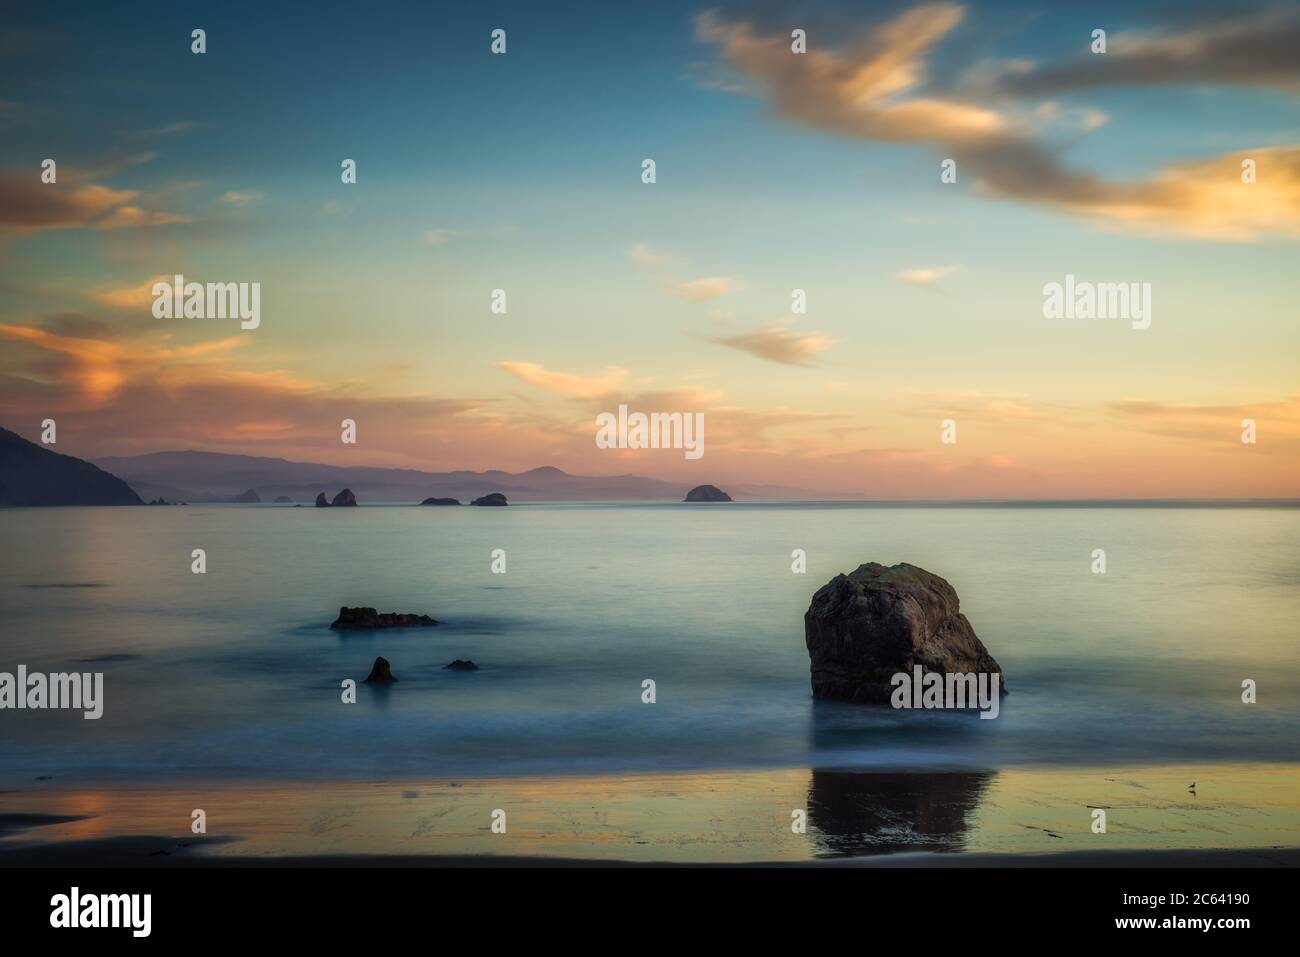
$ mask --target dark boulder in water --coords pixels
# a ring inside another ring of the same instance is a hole
[[[345,607],[340,607],[339,616],[330,626],[333,630],[371,630],[406,627],[423,627],[438,626],[440,622],[427,615],[403,613],[378,613],[374,607]]]
[[[706,484],[697,486],[689,491],[683,501],[688,502],[729,502],[734,501],[727,493],[713,485]]]
[[[508,503],[505,495],[498,492],[494,492],[473,500],[470,504],[474,506],[506,506]]]
[[[334,506],[357,506],[358,503],[354,494],[350,489],[344,487],[334,498],[331,504]]]
[[[323,492],[317,494],[315,502],[315,507],[329,507],[330,503]]]
[[[805,639],[810,658],[811,684],[814,697],[865,703],[889,703],[894,687],[890,681],[897,672],[911,675],[916,665],[924,672],[1002,675],[1002,668],[989,653],[959,609],[959,598],[949,582],[925,570],[903,562],[888,568],[875,562],[864,564],[849,574],[840,574],[816,592],[805,615]]]
[[[376,657],[370,673],[365,680],[366,683],[388,684],[396,682],[398,680],[391,672],[390,664],[383,656]]]
[[[473,671],[479,670],[478,666],[471,660],[456,659],[444,667],[444,670]]]
[[[431,497],[423,500],[420,504],[423,506],[460,506],[459,500],[454,498],[447,498]]]

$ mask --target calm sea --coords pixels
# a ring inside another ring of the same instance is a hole
[[[1300,510],[1289,508],[892,508],[855,505],[738,504],[723,506],[561,504],[479,508],[382,506],[327,510],[263,506],[25,509],[0,511],[0,671],[104,671],[106,712],[99,722],[60,712],[0,712],[0,785],[49,774],[67,779],[354,778],[774,767],[929,769],[1300,760]],[[834,575],[868,561],[917,563],[952,582],[976,631],[1004,668],[1009,689],[999,719],[812,701],[801,619],[813,592]],[[446,623],[437,629],[345,635],[327,628],[342,604],[430,614]],[[356,704],[340,702],[342,679],[364,679],[376,655],[387,657],[399,682],[387,690],[359,684]],[[207,574],[190,573],[194,548],[206,550]],[[443,670],[457,657],[475,660],[477,673]],[[1241,703],[1241,683],[1256,680],[1258,704]],[[807,574],[791,573],[792,550],[806,550]],[[1107,574],[1090,571],[1095,548],[1106,549]],[[657,703],[641,703],[646,678],[656,681]],[[491,573],[495,549],[505,552],[506,574]]]

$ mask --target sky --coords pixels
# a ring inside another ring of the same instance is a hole
[[[693,484],[763,484],[872,498],[1300,498],[1300,331],[1300,5],[957,3],[662,4],[238,4],[28,5],[12,14],[0,41],[0,424],[35,441],[46,417],[57,421],[57,450],[82,457],[193,449],[432,470],[555,467],[580,474],[641,474]],[[261,283],[260,326],[244,331],[236,320],[154,317],[152,283],[179,273],[192,281]],[[597,447],[597,413],[630,410],[705,414],[705,454]],[[1150,327],[1121,318],[1045,318],[1044,285],[1081,282],[1151,284]],[[341,442],[342,419],[356,421],[356,444]],[[356,160],[356,183],[341,182],[342,160]],[[193,29],[206,30],[206,53],[191,52]],[[491,52],[492,30],[505,30],[506,53]],[[44,159],[56,160],[56,182],[41,182]],[[495,289],[506,291],[506,314],[490,310]],[[1106,30],[1106,53],[1091,52],[1095,29]],[[793,52],[791,31],[805,31],[806,53]],[[955,161],[956,182],[941,181],[942,161]],[[806,313],[792,312],[793,290],[805,291]],[[655,160],[656,182],[641,181],[645,158]],[[1242,442],[1244,419],[1256,422],[1256,442]]]

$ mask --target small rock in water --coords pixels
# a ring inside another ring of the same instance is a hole
[[[396,682],[397,678],[391,673],[390,663],[381,656],[376,658],[369,675],[365,680],[365,683],[389,684]]]
[[[330,503],[323,492],[317,494],[315,501],[315,507],[329,507]]]
[[[334,498],[331,504],[334,506],[357,506],[358,503],[354,494],[350,489],[344,487]]]
[[[449,670],[470,671],[479,670],[477,665],[471,660],[456,659],[444,667],[445,670]]]
[[[473,500],[470,504],[474,506],[506,506],[508,503],[505,495],[498,492],[494,492]]]
[[[449,498],[432,497],[424,499],[420,504],[424,506],[460,506],[459,500],[454,498]]]

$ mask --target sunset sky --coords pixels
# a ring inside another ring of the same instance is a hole
[[[58,420],[58,451],[85,457],[192,448],[342,464],[522,470],[548,464],[581,474],[635,473],[690,482],[766,483],[874,498],[1300,497],[1300,6],[1178,3],[1068,5],[926,3],[656,4],[319,4],[300,14],[251,4],[141,4],[128,27],[106,5],[26,6],[11,13],[0,43],[0,424],[35,440],[43,417]],[[597,449],[594,416],[623,402],[636,411],[705,412],[705,455]],[[236,320],[154,319],[150,285],[179,272],[194,281],[261,282],[261,328],[242,332]],[[1122,319],[1044,319],[1042,288],[1070,274],[1082,281],[1151,283],[1153,319],[1145,331]],[[358,444],[340,444],[340,419],[357,420]],[[957,420],[958,443],[940,444],[940,420]],[[1258,444],[1241,443],[1241,419],[1258,421]],[[489,34],[507,30],[507,55],[491,55]],[[790,52],[793,28],[807,30],[808,53]],[[344,158],[357,160],[357,184],[339,182]],[[807,291],[807,315],[790,313],[793,289]],[[957,160],[957,184],[940,183],[943,159]],[[506,316],[488,310],[495,288],[508,293]],[[1107,30],[1107,53],[1089,52],[1093,29]],[[44,158],[57,161],[57,184],[40,182]],[[191,30],[202,27],[208,53],[191,54]],[[657,184],[640,182],[645,157],[657,161]],[[1258,182],[1241,183],[1244,158],[1256,160]]]

